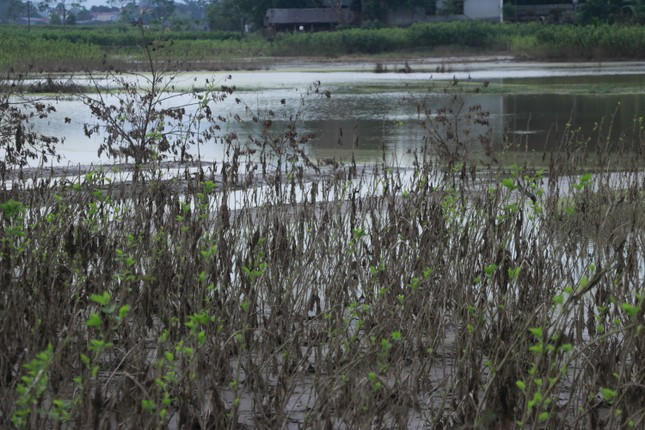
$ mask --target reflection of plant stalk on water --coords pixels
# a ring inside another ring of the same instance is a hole
[[[247,141],[225,131],[229,118],[217,115],[217,101],[236,95],[232,87],[195,93],[187,104],[161,90],[172,89],[172,75],[153,73],[145,90],[117,77],[124,90],[85,99],[98,121],[88,132],[106,127],[104,150],[111,156],[126,156],[142,167],[131,182],[119,185],[100,168],[71,179],[42,181],[33,187],[19,177],[20,163],[5,164],[13,184],[0,192],[0,310],[3,320],[0,335],[0,425],[35,428],[51,426],[156,428],[161,427],[237,428],[241,425],[277,429],[295,422],[305,427],[490,428],[642,428],[645,339],[642,335],[645,264],[642,183],[642,140],[613,154],[599,145],[592,154],[575,140],[563,142],[559,150],[544,155],[548,171],[527,164],[506,166],[495,161],[484,110],[464,107],[459,98],[445,108],[418,105],[426,145],[411,154],[415,161],[409,170],[383,164],[318,166],[301,149],[316,138],[297,130],[307,102],[293,110],[281,105],[265,115],[247,108],[256,130]],[[192,147],[211,144],[220,135],[230,150],[221,165],[167,181],[154,174],[164,157],[189,160]],[[1,142],[3,150],[24,151],[7,133]],[[310,96],[331,97],[316,85]],[[182,109],[191,104],[198,107],[190,118]],[[28,118],[9,115],[14,127]],[[276,117],[287,119],[285,128],[277,127]],[[579,174],[582,162],[592,173]]]

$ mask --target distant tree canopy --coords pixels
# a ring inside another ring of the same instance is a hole
[[[641,23],[645,22],[645,0],[580,0],[578,5],[576,21],[581,24],[606,23]],[[571,0],[504,0],[504,4],[513,6],[538,5],[565,3],[570,4]]]
[[[18,0],[0,0],[0,22],[4,23],[13,21],[23,15],[26,11],[25,5],[22,1]]]
[[[571,3],[571,0],[504,0],[504,4],[521,5],[544,5],[562,3]]]
[[[645,22],[645,0],[587,0],[581,4],[578,16],[578,21],[583,24],[598,23],[617,23],[621,22],[626,23],[641,23]]]
[[[150,0],[152,8],[152,16],[154,20],[159,22],[163,22],[171,17],[175,10],[175,5],[174,0]]]
[[[38,7],[42,12],[49,12],[50,16],[50,24],[57,25],[63,24],[64,25],[70,24],[71,25],[75,24],[76,19],[72,12],[72,11],[81,9],[81,5],[87,0],[43,0],[39,2]]]
[[[436,0],[363,0],[360,2],[364,20],[382,20],[387,12],[393,10],[411,8],[421,8],[430,13],[434,13],[436,9]]]
[[[14,22],[21,17],[25,17],[30,14],[33,18],[38,15],[38,11],[34,1],[22,0],[0,0],[0,23],[9,23]]]
[[[243,30],[246,24],[252,24],[258,28],[262,27],[266,11],[270,8],[289,8],[318,7],[320,3],[314,0],[214,0],[207,10],[208,20],[212,29],[221,30]]]

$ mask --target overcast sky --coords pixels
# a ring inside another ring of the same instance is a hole
[[[81,4],[88,9],[92,7],[93,6],[105,5],[106,6],[114,6],[109,4],[107,0],[87,0]],[[175,3],[180,2],[184,3],[180,0],[175,0]],[[139,0],[131,0],[138,3]]]
[[[81,4],[88,9],[94,6],[104,5],[109,6],[109,5],[106,0],[87,0]]]

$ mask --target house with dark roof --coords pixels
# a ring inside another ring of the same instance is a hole
[[[326,0],[327,7],[299,9],[295,8],[281,9],[268,9],[265,16],[264,24],[269,36],[281,31],[312,31],[329,30],[341,25],[346,25],[350,24],[359,25],[362,21],[359,3],[348,0]],[[432,22],[454,20],[482,20],[499,22],[503,20],[503,0],[459,0],[455,1],[437,0],[435,9],[432,13],[423,8],[402,8],[389,11],[384,20],[387,26],[408,26],[417,22]]]
[[[266,28],[275,32],[280,31],[311,31],[330,30],[339,25],[344,25],[352,23],[355,18],[354,12],[346,8],[340,8],[329,7],[325,8],[297,8],[281,9],[275,8],[267,10],[264,23]]]

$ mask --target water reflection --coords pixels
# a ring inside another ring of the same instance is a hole
[[[560,143],[566,129],[580,130],[582,140],[589,139],[590,146],[607,141],[618,143],[622,139],[624,144],[633,143],[635,121],[645,113],[645,94],[615,95],[569,95],[545,94],[543,95],[504,95],[503,100],[505,122],[513,143],[527,142],[529,148],[538,150],[555,149]]]
[[[243,142],[248,135],[262,136],[261,124],[252,120],[253,116],[266,117],[271,109],[275,113],[271,132],[275,133],[297,114],[299,134],[314,133],[317,137],[307,144],[306,152],[315,159],[356,157],[359,161],[371,161],[385,157],[401,159],[411,149],[422,147],[428,132],[420,124],[421,120],[430,125],[438,108],[447,107],[462,111],[458,133],[470,128],[470,139],[475,141],[478,134],[489,132],[494,145],[516,144],[539,151],[559,146],[566,128],[580,129],[584,137],[589,137],[592,145],[608,136],[611,142],[629,144],[634,137],[634,120],[645,113],[645,93],[618,94],[476,94],[471,91],[457,95],[426,91],[421,85],[406,88],[370,89],[372,74],[363,73],[363,82],[352,80],[351,87],[340,84],[330,98],[291,88],[271,88],[238,94],[245,103],[236,103],[232,97],[216,106],[217,115],[228,117],[238,114],[241,121],[232,120],[221,124],[221,132],[200,148],[201,156],[210,161],[223,159],[224,151],[221,137],[228,132],[236,132]],[[83,124],[94,122],[88,110],[79,100],[67,99],[56,102],[57,112],[47,119],[33,124],[37,129],[47,134],[65,137],[66,143],[61,149],[64,163],[92,163],[109,161],[96,155],[100,140],[95,136],[90,140],[83,134]],[[593,84],[598,82],[598,77],[576,76],[522,81],[525,85],[566,85],[576,83]],[[489,113],[489,128],[463,121],[463,114],[474,106],[481,106],[481,110]],[[604,78],[609,82],[636,85],[645,81],[645,74]],[[189,95],[173,99],[173,103],[188,103]],[[505,80],[503,84],[516,85],[518,80]],[[424,105],[431,116],[426,116],[420,105]],[[73,119],[68,125],[65,121],[66,117]]]

